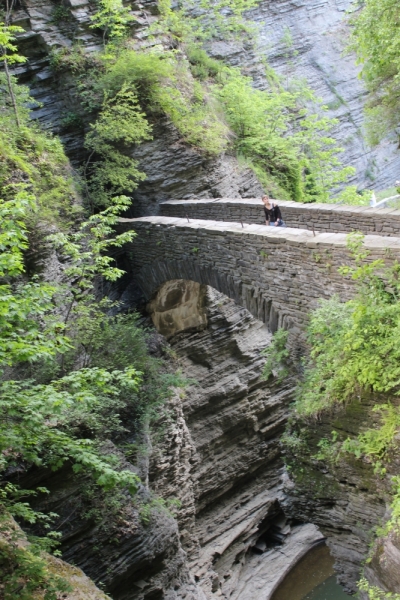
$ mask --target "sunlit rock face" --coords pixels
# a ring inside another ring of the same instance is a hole
[[[206,299],[206,286],[201,285],[193,281],[179,280],[174,280],[165,283],[158,291],[152,301],[148,304],[147,309],[151,316],[153,323],[158,331],[167,338],[178,333],[183,331],[198,330],[204,329],[207,325],[207,314],[205,309]]]

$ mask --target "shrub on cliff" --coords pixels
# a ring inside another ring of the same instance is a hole
[[[362,75],[370,94],[366,107],[368,122],[368,131],[370,142],[377,143],[386,133],[397,130],[400,114],[400,34],[399,30],[400,14],[400,7],[397,0],[366,0],[352,19],[352,23],[354,27],[351,47],[357,54],[362,67]]]
[[[345,182],[355,169],[342,166],[339,159],[340,149],[329,135],[336,122],[326,117],[324,109],[306,85],[293,82],[284,84],[270,67],[266,67],[266,75],[269,85],[267,90],[255,89],[253,80],[240,71],[208,56],[202,43],[216,35],[234,36],[246,29],[243,12],[256,4],[256,0],[247,2],[224,0],[199,11],[190,1],[173,11],[169,1],[160,3],[160,18],[149,30],[157,41],[164,35],[174,47],[169,51],[157,43],[153,47],[134,50],[125,27],[126,38],[119,34],[111,35],[103,53],[84,61],[76,49],[56,51],[53,55],[52,66],[59,68],[66,65],[75,72],[78,90],[84,106],[94,119],[92,130],[86,138],[86,146],[90,152],[83,174],[91,205],[106,205],[109,197],[122,192],[131,193],[144,176],[129,154],[129,147],[149,138],[151,126],[164,116],[175,126],[181,136],[181,141],[192,146],[209,158],[227,151],[235,152],[241,161],[254,170],[266,189],[270,188],[276,196],[301,201],[329,201],[332,189]],[[132,101],[129,116],[121,122],[117,114],[126,107],[127,93],[137,102],[134,116]],[[341,200],[359,204],[362,199],[351,189]],[[124,136],[130,118],[137,127],[137,137]],[[107,140],[101,134],[105,117],[109,123]]]
[[[130,434],[138,434],[144,421],[148,422],[155,405],[167,396],[169,383],[160,378],[158,365],[147,354],[144,335],[131,315],[108,318],[110,302],[98,300],[95,287],[100,278],[115,282],[122,274],[110,256],[110,248],[120,246],[132,238],[133,231],[118,235],[113,231],[120,215],[131,203],[126,196],[109,197],[107,209],[83,220],[81,210],[71,215],[71,209],[77,201],[68,163],[59,140],[44,133],[30,121],[26,105],[30,101],[27,90],[12,80],[14,97],[18,104],[19,123],[16,122],[13,104],[6,86],[1,87],[2,103],[0,110],[0,178],[3,195],[0,202],[0,531],[7,531],[10,513],[25,525],[40,522],[46,531],[55,515],[42,515],[31,508],[30,497],[48,492],[42,488],[27,491],[10,482],[10,474],[15,468],[26,470],[42,467],[54,471],[67,464],[106,493],[119,487],[127,502],[136,491],[139,480],[134,470],[125,468],[118,457],[109,455],[104,446],[106,439],[118,443],[125,439],[127,426]],[[20,551],[11,545],[0,549],[1,586],[6,598],[27,598],[40,589],[49,600],[66,587],[58,578],[47,578],[46,565],[39,557],[41,548],[50,546],[50,540],[37,540],[32,548],[38,559],[30,552]],[[27,258],[36,239],[49,229],[53,231],[42,244],[58,266],[56,281],[49,282],[36,269],[31,275],[27,271]],[[113,106],[105,105],[94,134],[107,138],[109,123],[107,117]],[[136,111],[135,99],[124,96],[117,115],[121,122],[130,109]],[[126,340],[126,346],[108,354],[103,346],[117,335]],[[131,131],[128,126],[123,135],[129,135]],[[94,148],[99,140],[92,137]]]
[[[384,268],[384,262],[380,260],[369,263],[365,260],[369,254],[363,248],[363,235],[351,234],[348,239],[348,246],[355,262],[354,266],[345,266],[341,268],[342,275],[353,277],[359,289],[355,298],[343,304],[335,297],[326,301],[320,301],[320,306],[311,316],[308,332],[308,337],[311,349],[310,360],[307,366],[304,382],[300,388],[296,409],[301,416],[317,415],[320,411],[344,402],[356,394],[367,391],[395,394],[400,391],[400,285],[399,280],[400,266],[396,261],[392,266]]]

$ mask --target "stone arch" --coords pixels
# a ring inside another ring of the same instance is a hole
[[[292,325],[291,320],[276,309],[272,300],[264,295],[260,289],[244,284],[238,276],[237,278],[217,267],[203,266],[197,261],[186,258],[181,260],[172,260],[166,261],[158,259],[152,263],[141,268],[135,275],[141,289],[147,301],[151,301],[159,290],[166,282],[174,280],[183,280],[192,281],[202,285],[208,285],[232,299],[237,304],[244,307],[257,319],[265,323],[273,334],[278,328],[290,329]]]

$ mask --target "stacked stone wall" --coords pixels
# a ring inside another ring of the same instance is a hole
[[[267,228],[263,226],[206,221],[191,221],[162,217],[148,217],[139,219],[121,219],[121,229],[134,229],[138,235],[126,248],[133,270],[145,295],[149,298],[166,281],[174,279],[186,279],[209,285],[233,299],[269,326],[273,332],[279,327],[292,328],[303,328],[310,310],[316,307],[319,298],[329,298],[336,294],[343,300],[349,299],[353,293],[354,283],[350,278],[345,278],[337,271],[340,266],[351,262],[346,245],[346,234],[314,234],[310,231]],[[370,252],[367,260],[400,258],[400,239],[366,236],[364,243]]]
[[[288,227],[312,230],[319,232],[344,232],[359,231],[365,234],[373,234],[400,237],[400,210],[376,208],[371,207],[327,204],[305,204],[287,201],[274,201],[280,206],[285,223]],[[194,219],[199,219],[229,222],[263,224],[265,220],[261,199],[219,199],[217,200],[190,200],[180,201],[176,200],[165,202],[160,205],[160,214],[169,217],[188,217]]]

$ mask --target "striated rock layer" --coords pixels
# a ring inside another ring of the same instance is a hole
[[[355,594],[363,563],[369,555],[372,559],[364,571],[368,579],[373,585],[378,585],[385,591],[400,592],[400,585],[398,575],[400,562],[399,539],[395,533],[374,543],[377,527],[382,527],[389,518],[392,484],[392,476],[398,474],[400,465],[398,448],[394,447],[390,455],[390,464],[386,473],[382,475],[375,473],[371,460],[366,457],[357,458],[349,454],[341,454],[337,460],[334,453],[329,460],[329,453],[323,458],[319,444],[325,439],[325,447],[333,447],[332,431],[336,432],[339,442],[349,437],[356,437],[359,433],[378,425],[379,419],[372,406],[387,399],[372,398],[354,398],[344,407],[320,416],[317,423],[297,423],[294,429],[301,438],[294,451],[288,448],[287,455],[291,478],[285,485],[285,510],[296,518],[316,524],[327,538],[327,543],[335,560],[339,580],[348,592]]]
[[[72,164],[77,168],[85,160],[84,137],[89,127],[88,119],[77,96],[72,75],[66,71],[55,69],[51,61],[52,50],[70,47],[77,43],[88,55],[102,49],[102,38],[90,28],[92,15],[97,8],[87,0],[72,0],[63,8],[65,16],[60,20],[57,16],[57,6],[49,0],[29,0],[13,12],[13,24],[21,26],[27,31],[18,36],[18,45],[22,54],[28,58],[28,62],[14,69],[20,81],[29,85],[32,95],[40,104],[33,108],[33,116],[46,128],[60,135]],[[184,142],[175,127],[164,118],[152,123],[154,139],[131,149],[131,153],[139,162],[139,166],[146,174],[146,179],[134,193],[132,215],[157,214],[159,202],[175,197],[219,197],[223,196],[240,197],[260,196],[264,191],[251,169],[240,166],[235,156],[223,155],[211,160]],[[148,0],[140,3],[131,2],[131,13],[135,20],[131,34],[139,46],[146,43],[147,29],[156,19],[157,1]]]
[[[306,81],[328,107],[328,115],[339,120],[332,134],[344,151],[341,157],[343,164],[355,167],[356,171],[353,181],[362,187],[381,189],[393,186],[397,178],[400,167],[400,155],[396,138],[386,139],[376,148],[369,147],[364,138],[363,124],[364,120],[363,109],[366,93],[363,83],[358,76],[360,69],[356,64],[354,54],[347,52],[350,31],[347,12],[354,8],[354,0],[262,0],[258,6],[249,13],[249,17],[257,24],[259,38],[256,50],[236,42],[229,43],[218,41],[211,45],[210,52],[216,57],[245,68],[254,77],[258,88],[265,88],[266,84],[261,59],[265,58],[272,67],[288,82],[291,78]]]
[[[249,312],[215,290],[202,286],[206,298],[208,325],[189,331],[179,331],[180,316],[176,315],[177,332],[169,340],[180,368],[186,376],[195,379],[196,383],[187,388],[184,397],[175,400],[173,423],[162,444],[155,448],[151,461],[150,484],[163,497],[178,497],[183,504],[178,516],[181,542],[188,555],[190,570],[207,597],[268,599],[286,570],[315,543],[322,540],[321,534],[312,526],[292,528],[287,523],[281,508],[284,469],[279,445],[292,395],[292,384],[290,379],[275,385],[260,378],[265,359],[259,353],[270,343],[271,335],[265,326],[251,316]],[[275,528],[279,531],[285,530],[283,546],[274,546],[268,537]],[[258,544],[263,554],[255,556],[251,548]],[[254,588],[247,584],[255,573],[258,577]],[[158,296],[166,297],[162,287]],[[182,286],[182,282],[176,282],[177,288]],[[253,594],[258,587],[259,596]]]
[[[343,149],[342,164],[354,166],[357,171],[353,181],[362,187],[383,188],[393,186],[400,167],[400,154],[395,140],[386,140],[373,150],[366,145],[363,135],[363,109],[365,90],[360,81],[354,55],[344,55],[349,33],[346,11],[352,4],[352,0],[261,0],[257,8],[247,15],[256,22],[259,33],[257,47],[236,40],[231,42],[218,40],[210,44],[209,50],[212,55],[239,67],[254,77],[256,86],[262,89],[267,86],[263,62],[264,58],[287,80],[292,78],[306,80],[328,107],[328,115],[339,119],[332,134]],[[33,111],[34,116],[47,128],[59,134],[74,165],[79,166],[85,158],[83,141],[88,125],[87,118],[76,95],[72,79],[67,72],[54,70],[51,63],[51,50],[79,44],[88,55],[102,48],[101,38],[90,26],[95,6],[87,0],[68,0],[61,17],[51,0],[28,0],[22,4],[17,4],[12,23],[22,26],[26,32],[17,37],[20,50],[30,60],[16,68],[17,76],[31,87],[33,96],[42,104]],[[252,171],[239,163],[234,156],[225,155],[209,160],[184,143],[176,129],[166,120],[159,119],[154,125],[154,139],[131,150],[147,177],[134,193],[133,216],[157,214],[159,203],[172,198],[252,197],[261,195],[262,187]],[[147,43],[148,28],[157,18],[157,3],[153,0],[145,0],[140,3],[131,2],[130,7],[135,20],[131,34],[139,46]]]

